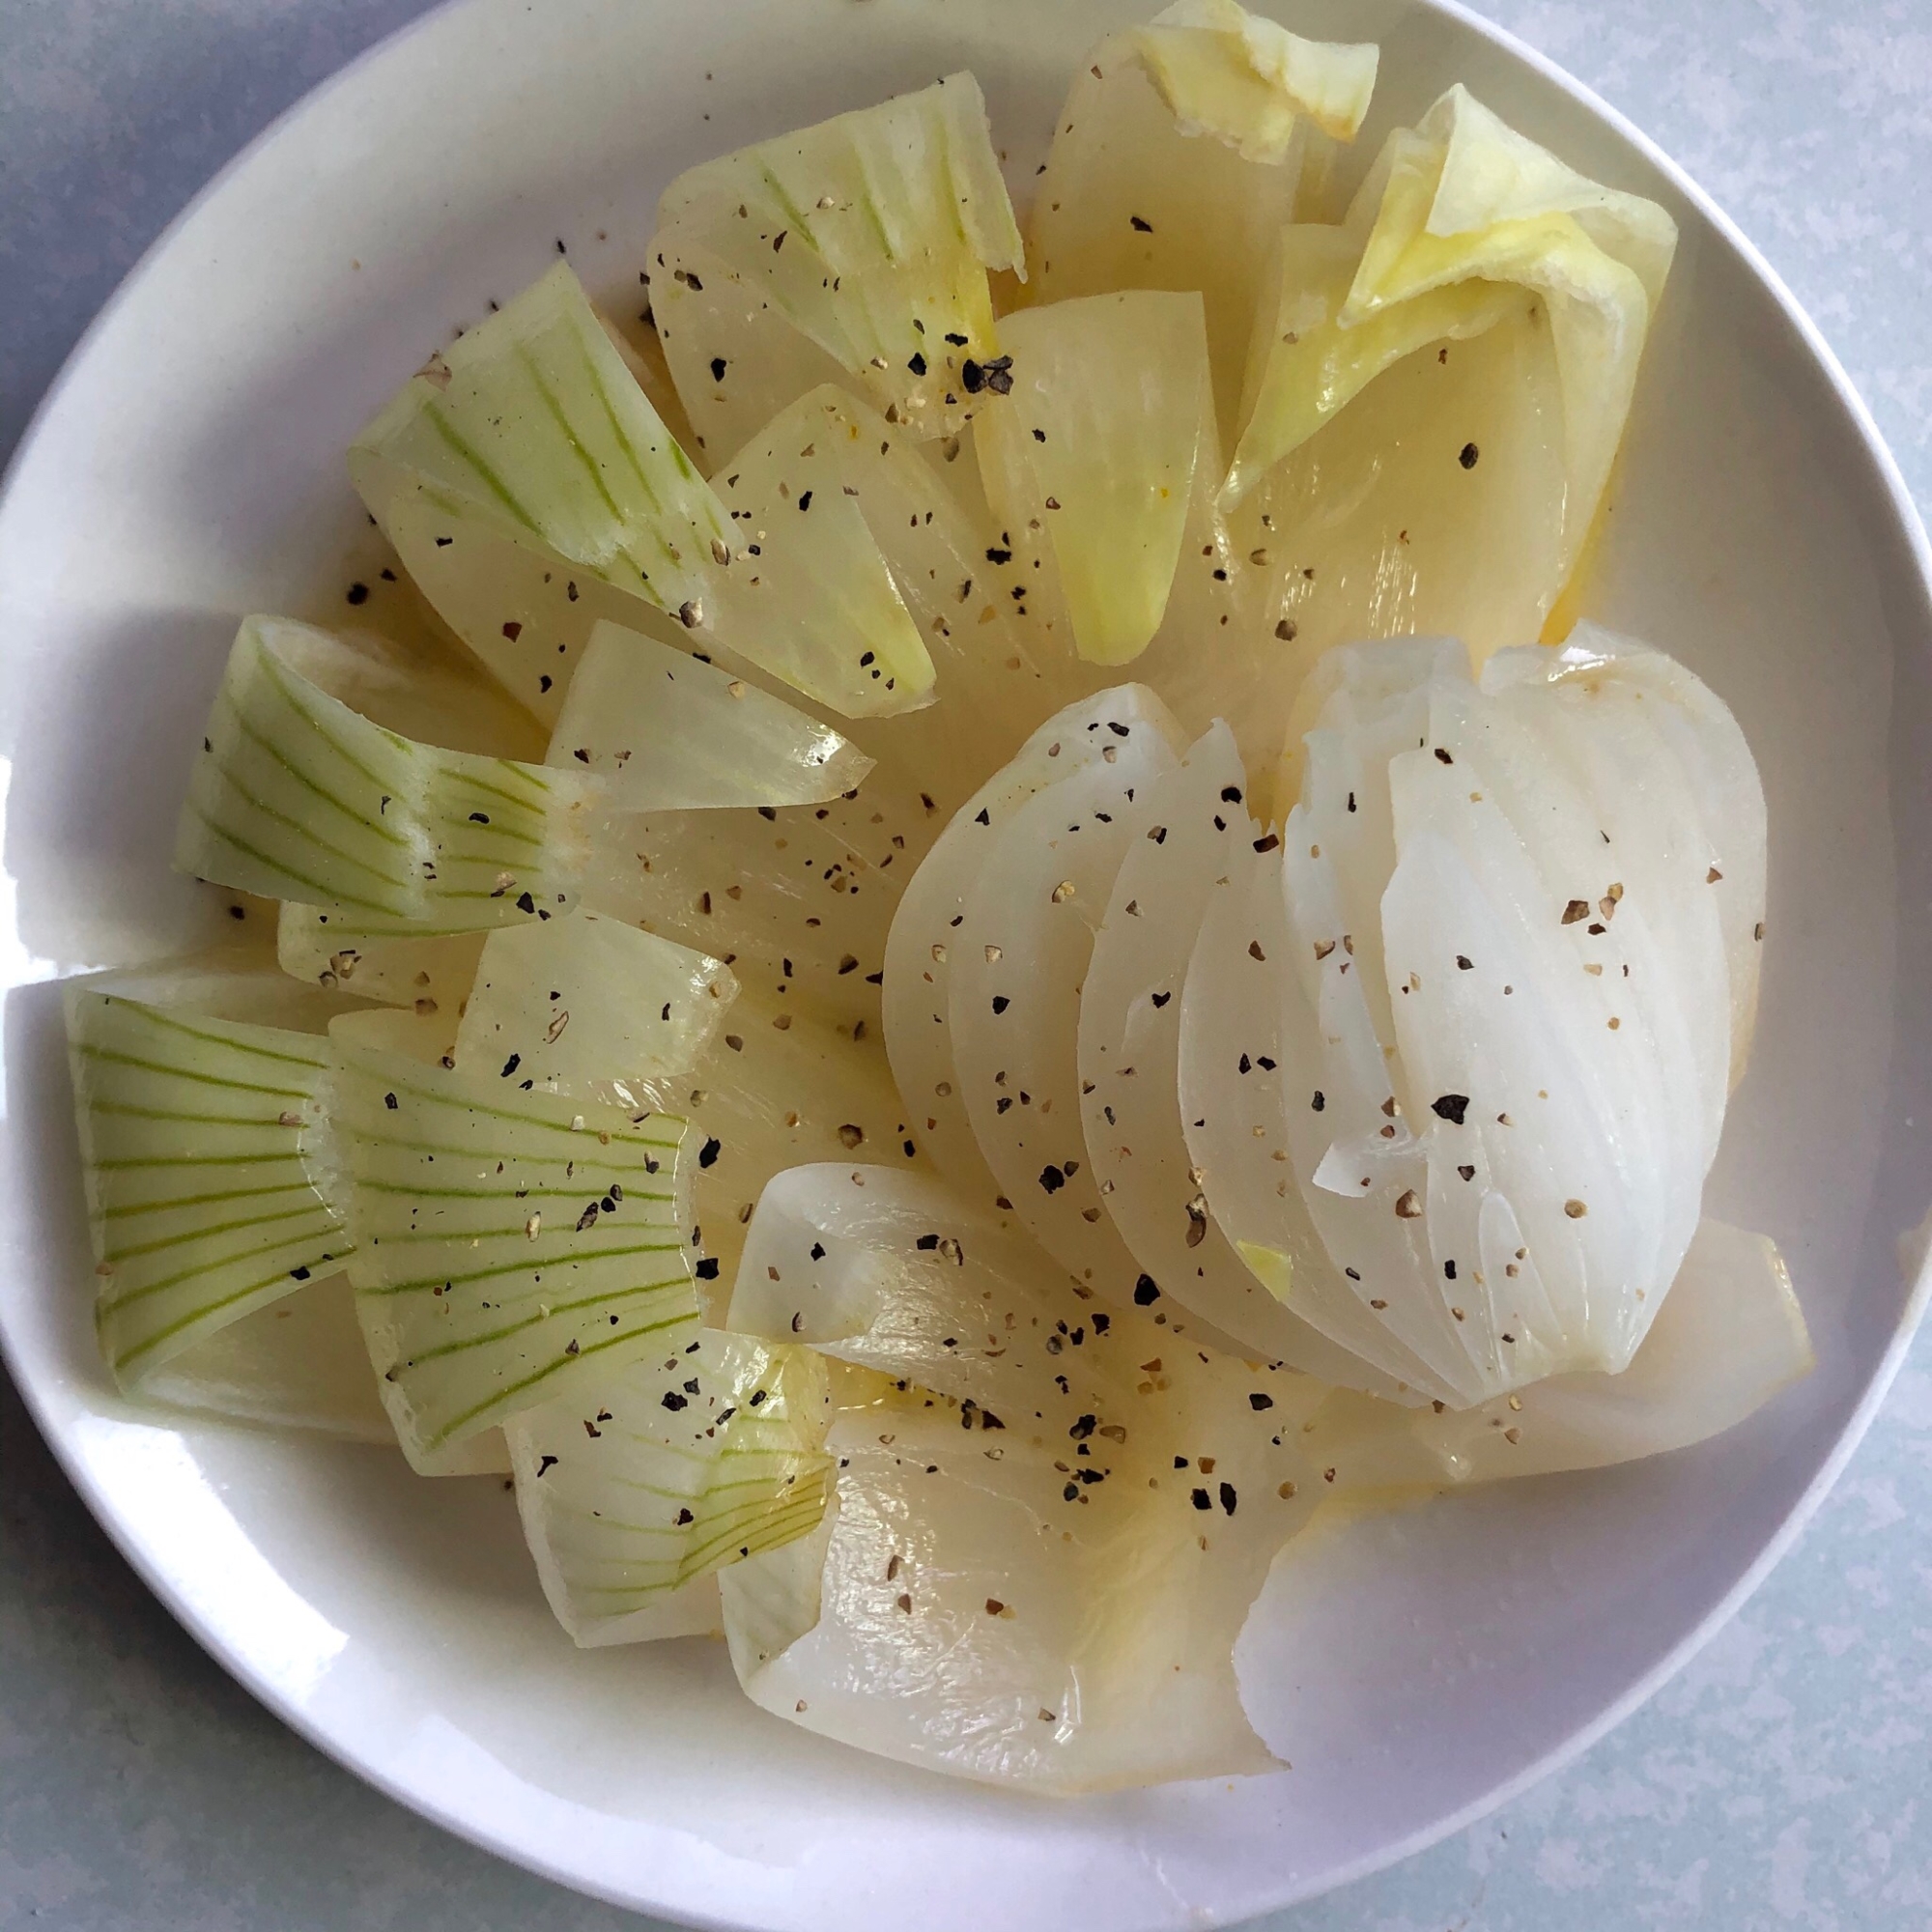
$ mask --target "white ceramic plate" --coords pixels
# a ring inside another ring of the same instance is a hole
[[[240,611],[332,612],[369,550],[340,458],[349,437],[424,354],[547,266],[561,238],[593,291],[636,291],[658,188],[696,158],[970,66],[982,80],[1017,183],[1031,175],[1074,59],[1135,0],[465,0],[352,66],[248,150],[168,233],[97,323],[42,412],[0,504],[0,627],[8,766],[0,967],[7,993],[0,1327],[14,1375],[80,1492],[158,1594],[237,1677],[318,1745],[407,1804],[510,1858],[610,1899],[704,1924],[780,1928],[1161,1928],[1223,1923],[1312,1894],[1420,1846],[1579,1748],[1653,1689],[1765,1572],[1843,1461],[1890,1376],[1918,1307],[1894,1245],[1928,1205],[1894,1129],[1932,1101],[1932,975],[1924,773],[1932,764],[1927,547],[1895,470],[1834,361],[1763,264],[1678,170],[1573,83],[1476,21],[1432,0],[1308,0],[1297,27],[1383,43],[1383,75],[1364,151],[1455,78],[1588,171],[1665,202],[1684,239],[1646,369],[1591,612],[1679,653],[1736,707],[1772,798],[1773,866],[1759,1044],[1711,1186],[1713,1211],[1776,1234],[1792,1264],[1819,1348],[1818,1372],[1743,1430],[1697,1452],[1592,1476],[1505,1487],[1332,1533],[1279,1567],[1242,1648],[1259,1725],[1295,1768],[1273,1776],[1062,1804],[1029,1803],[847,1753],[763,1716],[737,1695],[722,1647],[693,1642],[578,1654],[550,1620],[499,1483],[415,1481],[389,1452],[208,1422],[160,1423],[118,1402],[99,1370],[53,974],[169,952],[197,935],[211,909],[166,865],[187,756]]]

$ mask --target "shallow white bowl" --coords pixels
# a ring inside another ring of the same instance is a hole
[[[1932,1101],[1931,609],[1925,538],[1874,428],[1816,333],[1737,233],[1662,156],[1550,67],[1435,0],[1308,0],[1295,25],[1385,47],[1367,151],[1454,78],[1585,169],[1668,204],[1684,240],[1646,371],[1590,613],[1679,653],[1736,707],[1772,799],[1773,867],[1760,1040],[1711,1186],[1713,1211],[1775,1233],[1791,1263],[1818,1343],[1818,1372],[1743,1430],[1699,1451],[1593,1476],[1511,1486],[1331,1532],[1280,1566],[1242,1646],[1259,1725],[1295,1768],[1273,1776],[1055,1804],[1024,1802],[847,1753],[766,1718],[737,1695],[721,1646],[688,1643],[577,1654],[550,1620],[498,1483],[415,1481],[390,1453],[207,1422],[156,1423],[117,1400],[99,1371],[53,973],[175,951],[209,916],[166,860],[187,756],[240,611],[333,610],[369,539],[340,463],[348,438],[425,353],[553,261],[559,237],[594,291],[635,290],[658,188],[697,157],[971,66],[981,77],[1017,183],[1031,176],[1073,60],[1135,0],[465,0],[359,61],[249,149],[168,233],[96,325],[44,408],[0,502],[0,630],[7,780],[0,979],[7,991],[0,1331],[15,1377],[80,1492],[160,1597],[238,1677],[314,1742],[402,1801],[508,1857],[611,1900],[711,1925],[801,1928],[1161,1928],[1223,1923],[1315,1893],[1422,1845],[1584,1746],[1657,1686],[1769,1567],[1847,1456],[1898,1360],[1919,1303],[1895,1249],[1932,1192],[1895,1130]]]

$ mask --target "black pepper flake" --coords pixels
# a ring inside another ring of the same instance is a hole
[[[558,1459],[554,1455],[546,1454],[541,1457],[536,1474],[540,1478],[547,1473],[548,1468],[556,1464]]]
[[[1211,1510],[1212,1504],[1208,1492],[1204,1488],[1195,1488],[1191,1492],[1191,1502],[1198,1511],[1207,1512]]]
[[[548,674],[540,674],[539,681],[540,693],[548,693],[553,687],[553,678]]]
[[[810,489],[806,489],[801,495],[798,500],[798,508],[801,513],[809,511],[813,493]]]
[[[1142,233],[1150,233],[1153,232],[1151,224],[1138,214],[1130,215],[1130,225],[1134,231]]]
[[[1273,1406],[1272,1398],[1264,1392],[1256,1391],[1250,1393],[1249,1400],[1251,1409],[1260,1412],[1271,1409]]]
[[[1320,1090],[1316,1090],[1312,1096],[1312,1110],[1319,1113],[1325,1109],[1325,1094]]]
[[[1225,1514],[1231,1518],[1236,1512],[1237,1499],[1237,1493],[1234,1485],[1224,1480],[1218,1487],[1219,1500]]]
[[[394,1093],[389,1093],[384,1095],[385,1108],[389,1110],[397,1110],[399,1106],[398,1098]]]
[[[719,1279],[721,1264],[718,1258],[707,1257],[696,1261],[694,1271],[696,1279],[707,1281]]]
[[[1479,450],[1476,443],[1469,441],[1463,446],[1459,454],[1459,462],[1465,470],[1474,469],[1479,459]]]
[[[501,1077],[508,1078],[516,1072],[520,1065],[521,1057],[518,1053],[512,1053],[507,1060],[501,1070]]]
[[[937,1234],[926,1234],[919,1236],[916,1241],[916,1248],[921,1251],[929,1252],[934,1251],[938,1248],[940,1237]]]
[[[1151,1003],[1156,1009],[1163,1009],[1170,1001],[1173,995],[1168,990],[1151,995]]]
[[[1042,1169],[1037,1182],[1046,1194],[1051,1195],[1059,1191],[1065,1183],[1065,1175],[1059,1166],[1048,1164]]]
[[[292,1279],[300,1282],[305,1282],[311,1278],[311,1271],[306,1265],[300,1265],[289,1270]]]
[[[923,352],[916,352],[908,360],[907,367],[914,375],[923,377],[927,372],[927,366]]]
[[[714,356],[709,363],[714,381],[722,382],[728,366],[726,358],[720,356]]]
[[[814,1241],[810,1252],[810,1260],[819,1261],[825,1259],[826,1251],[821,1243]]]
[[[1255,851],[1259,854],[1264,854],[1277,850],[1281,842],[1277,834],[1270,833],[1253,841]]]
[[[996,1016],[1005,1012],[1011,1002],[1007,996],[995,995],[991,1002],[991,1009]]]
[[[1432,1110],[1441,1119],[1457,1125],[1463,1124],[1466,1109],[1469,1103],[1469,1095],[1458,1094],[1444,1094],[1432,1102]]]
[[[698,1161],[700,1169],[708,1169],[715,1164],[722,1151],[722,1142],[715,1136],[706,1140],[699,1152]]]
[[[1133,1293],[1133,1298],[1136,1304],[1143,1307],[1151,1305],[1159,1298],[1160,1291],[1151,1276],[1144,1273],[1138,1277]]]
[[[359,606],[368,600],[370,592],[366,583],[355,582],[350,587],[347,594],[347,601],[352,606]]]
[[[695,1520],[694,1513],[688,1508],[680,1508],[674,1521],[675,1525],[680,1527],[688,1525]]]
[[[689,1405],[686,1395],[674,1390],[665,1391],[661,1402],[665,1408],[673,1412],[682,1410]]]
[[[532,895],[529,892],[526,891],[520,895],[516,901],[518,908],[526,914],[534,913],[536,909]]]

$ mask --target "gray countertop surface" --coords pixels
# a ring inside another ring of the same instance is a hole
[[[1273,1932],[1619,1932],[1676,1926],[1891,1932],[1932,1924],[1932,1335],[1908,1362],[1869,1436],[1804,1539],[1734,1621],[1652,1703],[1577,1763],[1480,1824],[1390,1871],[1264,1923]],[[0,1378],[0,1927],[147,1932],[412,1927],[413,1932],[595,1932],[649,1922],[565,1891],[443,1834],[358,1782],[281,1726],[204,1655],[127,1568],[59,1473],[11,1386]],[[1487,0],[1484,11],[1583,78],[1663,144],[1738,219],[1817,319],[1873,409],[1922,505],[1932,485],[1932,3],[1912,0]],[[202,183],[281,110],[360,49],[424,10],[419,0],[0,0],[0,458],[10,452],[76,336],[154,237]]]

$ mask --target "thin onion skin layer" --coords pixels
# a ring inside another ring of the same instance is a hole
[[[846,1380],[827,1446],[837,1462],[837,1499],[817,1534],[723,1573],[726,1628],[741,1681],[754,1700],[787,1720],[897,1759],[967,1776],[1058,1795],[1269,1768],[1273,1762],[1241,1713],[1232,1648],[1275,1552],[1312,1510],[1320,1480],[1298,1447],[1299,1424],[1324,1391],[1320,1383],[1187,1346],[1151,1311],[1106,1312],[1037,1252],[929,1180],[873,1168],[796,1168],[766,1189],[729,1311],[734,1327],[802,1342],[863,1372]]]

